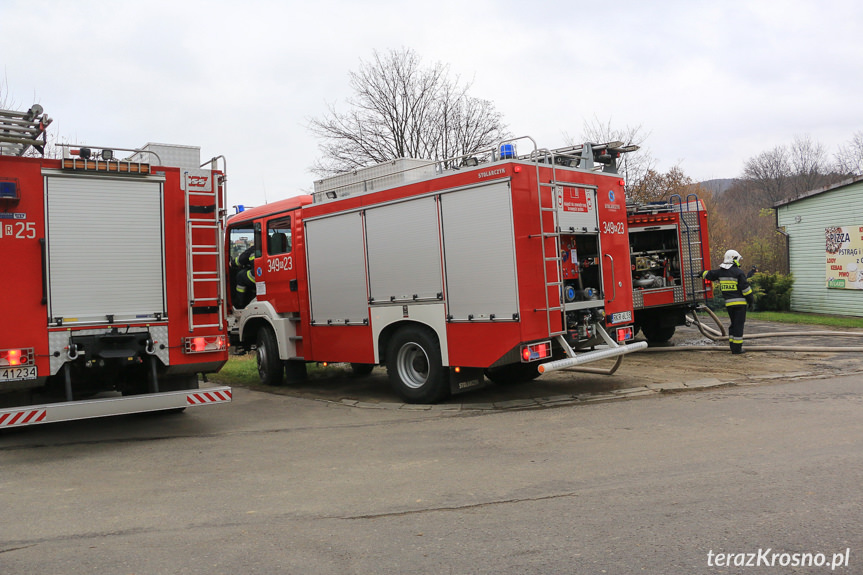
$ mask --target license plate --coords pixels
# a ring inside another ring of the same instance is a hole
[[[6,367],[0,368],[0,382],[5,381],[12,381],[36,379],[37,377],[37,370],[36,366],[26,366],[22,367]]]
[[[622,312],[615,313],[611,315],[611,324],[626,322],[632,322],[632,311],[626,311]]]

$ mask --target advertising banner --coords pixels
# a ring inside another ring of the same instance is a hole
[[[837,289],[858,289],[863,290],[863,226],[841,226],[825,228],[826,244],[826,287]]]

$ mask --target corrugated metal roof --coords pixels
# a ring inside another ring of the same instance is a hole
[[[826,186],[802,193],[795,197],[782,200],[773,204],[774,209],[775,208],[817,195],[863,181],[863,175],[858,175],[832,185]]]

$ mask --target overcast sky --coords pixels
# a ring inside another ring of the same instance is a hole
[[[663,1],[578,2],[493,0],[417,2],[376,0],[234,1],[135,1],[91,2],[0,0],[0,79],[21,109],[37,101],[55,121],[54,130],[63,141],[132,148],[150,141],[201,146],[203,160],[223,153],[227,158],[230,204],[256,205],[309,191],[316,176],[308,171],[319,151],[307,127],[309,118],[322,116],[330,103],[342,111],[350,94],[348,73],[377,51],[411,47],[430,65],[441,61],[463,80],[474,82],[470,95],[492,100],[514,135],[531,135],[541,147],[562,147],[565,135],[580,136],[586,120],[598,119],[619,128],[638,126],[650,134],[646,144],[662,172],[677,164],[696,181],[739,176],[746,159],[805,134],[824,145],[831,155],[863,128],[863,4],[859,0]]]

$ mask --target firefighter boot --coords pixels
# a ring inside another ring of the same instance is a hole
[[[742,349],[742,343],[740,343],[730,342],[730,345],[731,353],[735,355],[747,353]]]

